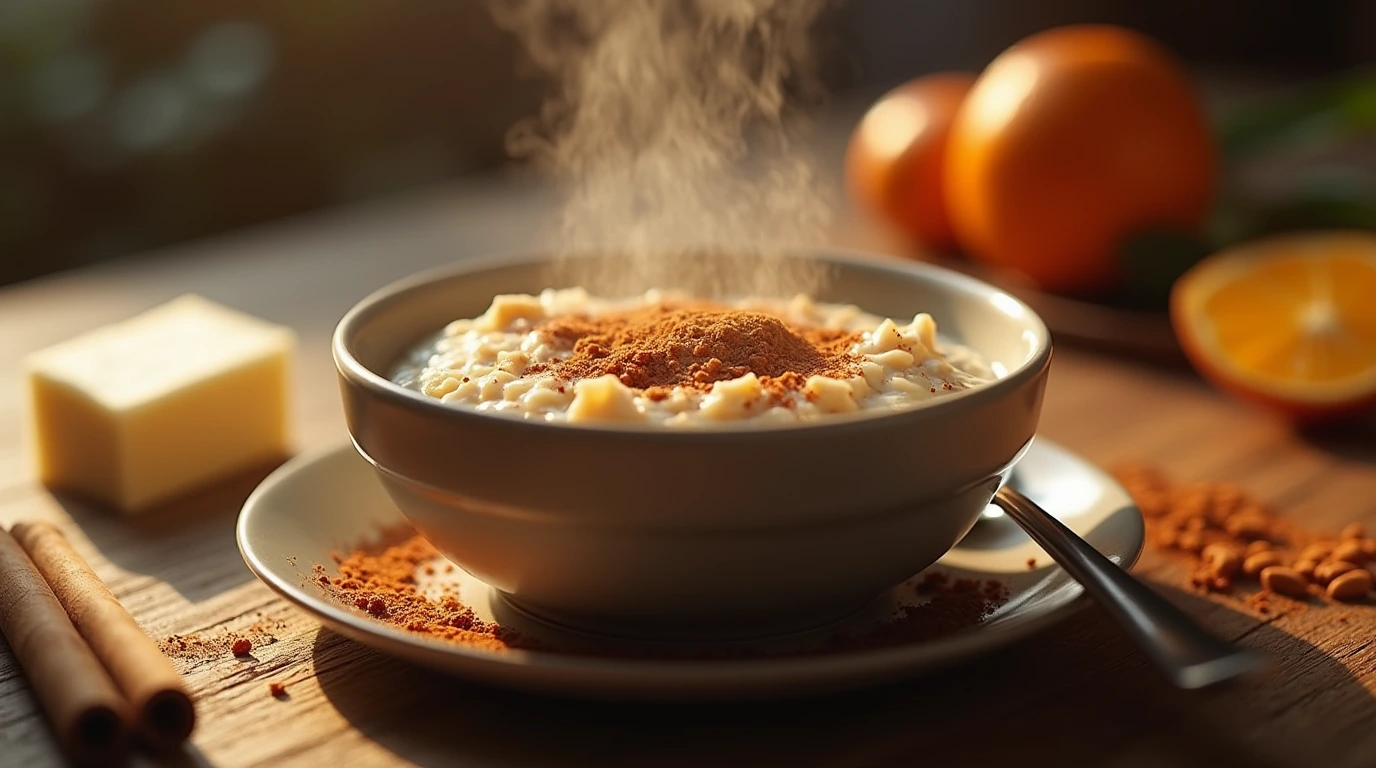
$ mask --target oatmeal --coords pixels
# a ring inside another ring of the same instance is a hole
[[[791,300],[703,301],[655,290],[626,301],[597,298],[580,289],[563,289],[531,295],[499,295],[481,317],[456,320],[409,355],[395,371],[394,381],[445,402],[478,410],[547,421],[642,421],[675,426],[748,419],[761,422],[794,423],[832,414],[906,407],[990,381],[994,375],[971,350],[939,341],[932,317],[921,313],[905,324],[863,312],[856,306],[818,303],[802,295]]]

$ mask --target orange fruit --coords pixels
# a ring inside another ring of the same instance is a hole
[[[1175,284],[1171,298],[1172,321],[1185,352],[1200,373],[1224,389],[1303,420],[1352,412],[1376,401],[1376,233],[1334,231],[1284,235],[1233,248],[1201,261]]]
[[[955,244],[943,192],[945,154],[952,118],[976,79],[972,73],[939,73],[915,79],[885,94],[868,111],[851,135],[845,161],[846,186],[852,198],[864,209],[900,230],[917,243],[935,250],[948,250]]]
[[[1058,28],[1031,36],[997,57],[980,77],[955,117],[948,151],[945,180],[946,198],[957,239],[976,261],[1021,272],[1044,289],[1067,293],[1090,292],[1111,287],[1122,278],[1116,255],[1124,240],[1142,230],[1196,231],[1210,209],[1216,178],[1215,150],[1206,120],[1184,73],[1167,51],[1139,33],[1113,26],[1087,25]]]

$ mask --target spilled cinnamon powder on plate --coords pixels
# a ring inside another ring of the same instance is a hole
[[[483,621],[453,593],[435,596],[422,593],[415,575],[441,556],[427,540],[414,533],[394,544],[365,545],[335,558],[339,575],[330,576],[324,564],[315,564],[311,578],[332,599],[388,625],[424,636],[488,651],[504,651],[518,648],[587,655],[672,657],[678,659],[707,658],[754,658],[778,656],[781,652],[731,648],[606,650],[584,647],[552,647],[492,622]],[[995,580],[953,579],[940,572],[928,572],[914,588],[926,601],[901,608],[887,621],[867,632],[840,634],[832,637],[826,648],[810,651],[787,651],[781,655],[851,651],[936,640],[976,626],[1009,600],[1007,588]]]
[[[767,390],[799,390],[811,375],[844,378],[860,375],[860,357],[848,351],[863,338],[861,333],[794,325],[768,313],[696,305],[691,308],[664,304],[593,317],[577,316],[554,319],[539,326],[539,330],[554,346],[572,350],[567,357],[529,367],[528,373],[549,372],[561,379],[574,380],[613,374],[627,387],[646,390],[651,398],[666,397],[675,386],[708,390],[713,382],[735,379],[753,371]]]
[[[1008,588],[1000,581],[963,578],[952,579],[940,570],[924,573],[916,587],[917,594],[928,596],[927,602],[902,608],[893,620],[879,626],[867,634],[842,637],[835,640],[833,646],[845,650],[912,644],[936,640],[980,623],[1008,601]]]
[[[407,631],[486,650],[501,650],[519,646],[520,642],[515,633],[481,619],[452,594],[433,599],[419,592],[415,575],[418,567],[440,556],[438,552],[424,537],[414,534],[397,545],[381,547],[361,547],[337,559],[338,576],[331,578],[321,564],[315,564],[313,575],[317,583],[331,596],[340,602],[365,612],[374,618]]]

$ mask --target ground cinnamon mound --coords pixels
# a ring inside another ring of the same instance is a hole
[[[627,387],[655,391],[676,387],[709,388],[713,382],[737,378],[751,372],[777,386],[796,390],[812,375],[842,378],[858,375],[860,358],[848,349],[863,338],[859,333],[792,325],[775,316],[760,312],[696,306],[690,308],[662,305],[600,316],[559,318],[543,324],[539,330],[556,346],[571,349],[569,357],[530,367],[532,373],[548,370],[558,377],[571,380],[613,374]]]

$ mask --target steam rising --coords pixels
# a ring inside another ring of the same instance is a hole
[[[565,184],[567,194],[554,249],[563,256],[614,252],[631,256],[628,264],[604,270],[563,259],[564,276],[603,294],[625,294],[653,287],[678,287],[709,295],[814,293],[825,276],[817,266],[781,254],[784,243],[819,243],[825,234],[831,208],[806,157],[794,145],[796,124],[789,96],[816,89],[809,31],[826,0],[491,0],[495,19],[519,37],[531,60],[557,83],[539,116],[516,125],[508,136],[508,148]],[[693,254],[759,254],[763,260],[726,261],[730,268],[710,268]]]

